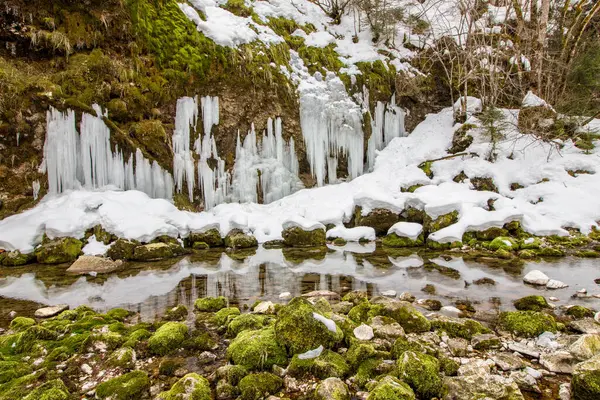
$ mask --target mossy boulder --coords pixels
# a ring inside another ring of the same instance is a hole
[[[259,330],[249,330],[240,332],[227,348],[227,358],[237,365],[240,365],[249,370],[270,370],[275,365],[284,366],[287,362],[287,356],[285,348],[277,342],[273,328],[270,327]]]
[[[415,400],[415,396],[414,392],[410,386],[404,382],[392,376],[386,376],[378,382],[372,389],[368,395],[367,400]]]
[[[218,297],[210,297],[200,298],[195,301],[194,306],[197,311],[206,312],[215,312],[227,307],[228,301],[223,295]]]
[[[35,261],[36,257],[34,253],[24,254],[17,250],[6,253],[0,254],[1,265],[9,267],[25,265]]]
[[[533,237],[529,238],[526,238],[520,241],[520,248],[524,250],[536,250],[540,248],[542,244],[541,240],[538,238]]]
[[[578,364],[574,367],[572,380],[571,383],[571,392],[573,400],[594,400],[600,398],[600,355],[597,355],[588,360]]]
[[[449,337],[456,338],[461,338],[471,340],[474,335],[480,334],[491,333],[491,330],[485,327],[477,321],[470,319],[462,319],[452,318],[440,315],[431,320],[431,324],[434,329],[443,331],[447,333]]]
[[[321,345],[327,349],[343,339],[343,334],[340,328],[336,325],[333,333],[326,324],[317,318],[324,318],[312,304],[304,298],[296,297],[279,311],[275,328],[276,337],[279,342],[286,346],[291,354],[303,353],[317,348]]]
[[[168,321],[180,321],[184,320],[187,316],[188,314],[188,310],[186,306],[181,304],[168,310],[165,314],[164,319]]]
[[[211,400],[211,391],[209,381],[196,373],[188,373],[180,379],[172,386],[170,390],[161,393],[158,398],[162,400],[181,400],[185,399],[194,400]]]
[[[148,343],[151,352],[158,355],[165,355],[173,351],[181,346],[186,338],[188,332],[188,328],[185,324],[177,322],[168,322],[157,329],[157,331],[149,338]]]
[[[483,191],[498,192],[498,190],[492,178],[488,177],[472,177],[474,178],[470,178],[470,181],[473,186],[474,189],[478,191]]]
[[[234,365],[229,364],[219,367],[216,371],[216,375],[218,379],[223,380],[232,385],[237,386],[240,380],[248,374],[247,369],[240,365]]]
[[[426,347],[418,341],[413,338],[402,337],[398,337],[394,342],[391,350],[391,354],[395,359],[399,359],[404,352],[409,351],[417,352],[422,353],[426,353],[427,351]]]
[[[107,251],[106,256],[114,260],[131,260],[133,259],[135,248],[141,244],[136,241],[132,241],[124,239],[117,239],[111,246]]]
[[[305,230],[297,226],[295,227],[290,227],[283,230],[282,235],[285,245],[291,247],[312,247],[325,246],[326,242],[326,238],[325,229],[319,228],[312,230]]]
[[[96,395],[99,399],[122,400],[133,400],[143,398],[150,388],[150,381],[146,372],[140,371],[133,371],[99,384],[96,389]]]
[[[24,330],[36,324],[35,320],[31,318],[19,316],[13,319],[10,324],[10,329],[14,331],[19,332]]]
[[[426,245],[429,249],[439,251],[453,249],[462,247],[462,242],[457,241],[453,242],[438,242],[429,238],[428,238],[426,242]]]
[[[434,219],[427,214],[424,215],[423,227],[426,232],[431,233],[438,231],[451,225],[458,221],[459,214],[456,210],[449,213],[444,214],[439,216]]]
[[[487,229],[483,231],[477,231],[475,232],[475,236],[478,240],[487,241],[491,241],[498,237],[501,237],[508,236],[508,230],[507,230],[503,228],[493,227]]]
[[[415,333],[426,332],[430,330],[431,326],[430,322],[414,307],[408,302],[384,298],[372,299],[373,304],[381,306],[379,309],[379,314],[385,316],[392,318],[400,324],[406,333]]]
[[[341,379],[334,377],[330,377],[320,382],[315,390],[314,397],[315,400],[350,400],[350,393],[347,386]]]
[[[397,362],[398,372],[398,376],[409,385],[420,398],[428,399],[435,397],[441,397],[443,393],[443,384],[439,373],[440,369],[439,361],[434,357],[422,353],[407,351],[400,356]]]
[[[141,328],[143,329],[137,329],[131,333],[124,344],[124,346],[131,347],[136,347],[140,342],[145,340],[151,337],[152,335],[148,330]]]
[[[167,259],[184,254],[183,253],[183,249],[179,244],[158,242],[156,243],[151,243],[135,247],[132,260],[137,261],[154,261]]]
[[[387,235],[382,239],[382,245],[389,247],[413,247],[422,246],[424,243],[424,236],[425,235],[421,234],[414,240],[410,238],[398,236],[396,233],[391,233]]]
[[[235,337],[241,332],[247,330],[257,330],[262,328],[271,321],[272,321],[272,317],[264,315],[250,314],[243,314],[233,318],[230,322],[227,327],[227,335],[231,337]]]
[[[346,359],[350,365],[354,368],[358,367],[362,362],[366,360],[380,355],[379,353],[372,344],[368,343],[361,342],[354,340],[352,344],[348,350],[345,355]]]
[[[236,317],[240,315],[240,310],[236,307],[227,307],[217,311],[211,320],[218,326],[227,326],[230,321]]]
[[[75,261],[81,253],[83,244],[80,240],[68,237],[64,238],[59,238],[44,242],[40,247],[35,250],[35,255],[38,263],[45,264],[57,264],[71,262]]]
[[[580,319],[588,317],[592,317],[595,315],[593,311],[588,308],[585,307],[580,305],[575,305],[573,306],[568,308],[565,312],[565,314],[570,316],[576,319]]]
[[[228,233],[224,240],[225,246],[231,248],[236,249],[240,249],[257,247],[258,245],[257,239],[253,236],[245,233],[239,229],[234,229]]]
[[[56,379],[44,383],[32,391],[26,396],[22,400],[67,400],[71,398],[71,396],[68,389],[62,380]]]
[[[350,371],[350,369],[343,356],[326,348],[318,357],[306,359],[301,359],[297,354],[293,357],[288,367],[288,373],[292,376],[302,378],[311,375],[320,379],[331,377],[343,378],[347,376]]]
[[[114,351],[111,355],[107,360],[107,364],[112,367],[116,367],[121,368],[125,370],[129,370],[134,369],[136,360],[136,354],[132,347],[123,347]]]
[[[472,124],[465,123],[459,128],[454,131],[452,142],[452,147],[448,149],[448,153],[453,154],[459,153],[464,151],[472,144],[473,140],[473,136],[468,133],[471,129],[477,128]]]
[[[505,236],[497,237],[489,243],[489,250],[496,251],[500,249],[511,251],[519,249],[519,243],[514,239],[510,237]]]
[[[541,311],[544,309],[551,308],[547,301],[543,296],[537,295],[531,295],[519,299],[514,302],[515,308],[520,311]]]
[[[250,374],[241,379],[239,383],[239,388],[241,392],[240,400],[258,400],[266,397],[270,394],[277,393],[283,385],[283,381],[279,376],[269,373],[264,372],[260,373]]]
[[[356,226],[367,226],[373,228],[378,236],[385,235],[394,224],[400,221],[400,216],[392,211],[381,208],[377,208],[365,215],[362,215],[362,207],[356,207],[354,215]]]
[[[514,312],[502,312],[499,317],[498,321],[498,325],[502,330],[510,332],[518,336],[529,337],[533,337],[538,336],[545,331],[556,332],[557,330],[557,325],[555,320],[552,316],[540,312],[530,311],[516,311]]]
[[[187,247],[193,247],[194,243],[203,243],[207,244],[210,248],[219,247],[223,246],[224,242],[218,229],[213,228],[207,230],[204,232],[191,232],[187,238],[184,241]]]

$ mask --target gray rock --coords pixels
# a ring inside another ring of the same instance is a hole
[[[347,301],[343,301],[336,303],[331,306],[334,313],[347,314],[348,314],[350,310],[354,307],[354,303]]]
[[[574,343],[569,346],[568,351],[577,359],[583,361],[593,357],[596,355],[600,354],[600,334],[585,334],[578,338]]]
[[[498,375],[482,374],[475,374],[463,376],[445,378],[444,381],[447,391],[444,400],[469,400],[486,398],[492,400],[508,399],[515,400],[524,400],[523,396],[517,384],[513,379],[503,377]]]
[[[253,312],[253,313],[262,314],[274,314],[275,312],[275,304],[270,301],[262,301],[254,307]]]
[[[315,400],[329,400],[333,399],[338,400],[350,400],[350,393],[347,386],[340,378],[331,377],[322,381],[317,387],[315,391]]]
[[[593,318],[586,318],[570,322],[569,326],[576,331],[586,334],[600,334],[600,323],[596,322]]]
[[[575,358],[568,352],[564,351],[559,351],[551,353],[545,353],[541,354],[539,362],[543,366],[550,372],[559,373],[570,374],[573,372],[573,368],[576,362]]]
[[[404,330],[400,324],[395,321],[391,323],[386,323],[390,319],[379,316],[373,318],[371,322],[371,326],[373,329],[375,337],[385,339],[392,341],[400,337],[406,336]]]
[[[458,372],[458,376],[475,375],[486,375],[491,372],[491,368],[495,365],[494,361],[489,359],[485,360],[478,359],[474,359],[466,364],[459,367]]]
[[[562,400],[569,400],[571,399],[571,395],[570,384],[568,383],[564,383],[559,386],[559,399]]]
[[[521,354],[526,355],[533,358],[538,358],[540,357],[540,353],[533,348],[529,346],[522,344],[514,342],[508,344],[508,346],[509,350],[517,352]]]
[[[538,393],[542,393],[540,389],[535,378],[531,375],[524,371],[514,371],[510,373],[510,378],[516,382],[520,389],[527,391]]]
[[[36,310],[34,314],[35,318],[47,318],[55,316],[59,314],[64,311],[69,309],[69,305],[63,304],[59,305],[58,305],[41,308]]]
[[[122,260],[113,261],[109,258],[90,256],[84,256],[79,257],[67,270],[66,273],[77,274],[87,274],[92,272],[99,273],[99,274],[112,272],[118,269],[122,264]]]
[[[497,353],[492,359],[495,363],[498,368],[504,371],[508,371],[517,370],[523,368],[524,364],[523,360],[518,356],[514,354],[510,353]]]
[[[451,354],[456,357],[463,357],[467,355],[468,351],[468,344],[469,344],[467,340],[462,338],[449,338],[446,343]]]
[[[501,343],[499,338],[494,334],[478,334],[474,336],[471,341],[471,345],[476,349],[479,350],[485,350],[491,348],[496,348],[500,347]]]

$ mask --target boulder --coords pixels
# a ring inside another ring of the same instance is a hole
[[[585,318],[573,321],[568,324],[574,330],[581,333],[588,334],[600,334],[600,323],[596,322],[594,318]]]
[[[270,327],[259,330],[247,330],[241,331],[228,347],[227,352],[227,356],[230,361],[236,365],[240,365],[249,370],[269,370],[275,365],[284,365],[287,361],[287,356],[285,348],[276,341],[274,329]]]
[[[112,272],[118,269],[122,264],[122,260],[112,261],[111,259],[102,257],[88,256],[79,256],[79,258],[67,269],[66,273],[79,274],[87,274],[92,272],[99,273],[99,274]]]
[[[571,383],[571,392],[574,400],[595,400],[600,398],[600,355],[597,355],[592,358],[576,365],[573,370],[573,375]]]
[[[575,358],[568,352],[564,351],[558,351],[550,353],[542,353],[539,360],[540,364],[545,367],[548,371],[556,373],[569,374],[573,373],[573,368],[576,362]]]
[[[359,340],[363,341],[367,341],[371,340],[374,336],[374,333],[373,328],[367,325],[363,324],[359,325],[361,326],[356,327],[353,331],[354,336]]]
[[[400,324],[406,333],[413,333],[426,332],[430,330],[431,326],[430,322],[410,303],[403,301],[382,297],[378,297],[371,300],[380,310],[380,314],[394,319]]]
[[[151,243],[135,247],[132,260],[137,261],[154,261],[166,259],[181,255],[184,253],[183,248],[179,244],[158,242],[159,243]]]
[[[150,380],[146,372],[136,370],[108,380],[98,385],[96,389],[96,397],[100,399],[124,400],[125,399],[138,399],[146,397],[150,387]]]
[[[218,247],[222,247],[224,242],[218,229],[215,227],[205,231],[197,232],[191,232],[184,242],[188,247],[194,247],[194,243],[203,243],[207,245],[211,248]]]
[[[577,359],[582,361],[593,357],[600,354],[600,334],[584,334],[568,347],[568,351]]]
[[[494,355],[492,359],[495,363],[497,367],[503,371],[508,371],[517,370],[523,368],[524,364],[523,360],[519,356],[512,353],[502,352],[503,353],[498,353]]]
[[[455,377],[448,377],[444,379],[444,384],[447,391],[443,399],[446,400],[471,400],[476,399],[503,400],[525,400],[518,386],[514,380],[498,375],[493,375],[481,372],[480,373]]]
[[[425,214],[423,223],[423,227],[426,232],[432,233],[447,227],[457,222],[459,215],[458,211],[452,211],[452,212],[438,216],[435,218],[430,217],[428,214]]]
[[[378,236],[386,234],[390,228],[400,220],[400,216],[396,213],[387,209],[379,208],[374,209],[365,215],[363,215],[361,207],[356,207],[354,215],[356,226],[367,226],[373,228]]]
[[[557,330],[557,326],[556,322],[552,316],[540,312],[528,311],[517,311],[513,312],[502,312],[499,317],[498,324],[501,329],[505,331],[510,332],[518,336],[529,337],[533,337],[538,336],[545,331],[547,331],[555,333]]]
[[[318,228],[310,230],[306,230],[298,226],[292,226],[283,230],[282,235],[285,245],[291,247],[317,247],[326,245],[326,240],[325,229],[321,228]]]
[[[258,245],[257,239],[253,236],[245,233],[239,229],[234,229],[228,233],[224,240],[225,246],[230,248],[237,249],[241,249],[257,247]]]
[[[34,314],[35,318],[49,318],[57,315],[63,312],[64,311],[69,309],[69,305],[65,304],[61,304],[59,305],[44,307],[36,310]]]
[[[264,372],[262,373],[258,373],[250,374],[241,379],[238,386],[241,393],[240,400],[257,400],[265,398],[270,394],[277,393],[283,385],[283,381],[279,376],[269,373]]]
[[[415,400],[415,395],[411,387],[404,382],[391,376],[386,376],[378,382],[372,389],[369,394],[366,400],[388,400],[392,399],[397,400]]]
[[[517,310],[524,311],[542,311],[543,309],[550,308],[549,304],[543,296],[537,295],[530,295],[532,296],[527,296],[519,299],[514,302],[514,305]]]
[[[399,356],[397,363],[398,371],[398,376],[411,387],[419,398],[424,398],[428,399],[434,397],[440,397],[443,392],[442,380],[440,374],[440,365],[438,360],[431,356],[421,353],[411,351],[407,351]]]
[[[548,282],[550,280],[548,276],[542,272],[538,270],[532,270],[524,276],[523,281],[530,284],[534,285],[545,286]]]
[[[44,242],[42,245],[35,250],[35,254],[38,263],[45,264],[57,264],[71,262],[77,259],[81,252],[83,245],[82,241],[69,237],[59,238]]]
[[[201,376],[196,373],[188,373],[180,379],[172,386],[170,390],[161,393],[158,397],[160,399],[169,400],[174,399],[212,400],[211,393],[210,384],[208,380],[202,376]]]
[[[140,245],[140,243],[136,241],[132,241],[124,239],[119,239],[112,243],[107,251],[106,256],[114,260],[129,260],[133,259],[134,251],[136,247]]]
[[[320,379],[324,379],[329,377],[344,378],[350,373],[350,367],[342,355],[330,350],[324,350],[317,356],[313,358],[302,355],[295,355],[292,359],[288,367],[287,371],[290,376],[298,378],[313,376]]]
[[[315,400],[350,400],[350,393],[347,386],[341,379],[334,377],[329,377],[318,384],[314,394]]]
[[[156,332],[148,339],[148,347],[153,354],[161,355],[165,355],[180,347],[183,343],[189,330],[185,324],[178,322],[167,322],[156,330]]]
[[[7,253],[0,254],[1,265],[9,267],[25,265],[35,261],[36,257],[34,253],[26,254],[21,253],[18,249]]]

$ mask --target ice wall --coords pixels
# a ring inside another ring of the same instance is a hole
[[[195,169],[193,156],[190,148],[192,132],[195,133],[198,116],[198,98],[185,97],[178,99],[176,109],[175,128],[172,138],[174,156],[173,161],[173,172],[176,190],[180,193],[183,189],[183,183],[186,182],[190,201],[193,201],[193,193],[195,181],[194,174]]]
[[[40,169],[48,172],[49,194],[56,194],[72,189],[95,189],[107,187],[116,187],[123,190],[136,189],[156,198],[172,198],[173,182],[170,173],[159,166],[156,161],[151,164],[138,148],[134,159],[132,154],[127,162],[117,147],[113,153],[110,144],[110,131],[102,119],[102,111],[98,105],[93,105],[96,115],[83,113],[80,125],[80,135],[76,129],[75,113],[70,109],[63,113],[51,107],[47,115],[47,131],[44,149],[44,161]]]

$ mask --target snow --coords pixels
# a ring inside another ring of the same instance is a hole
[[[315,349],[307,351],[298,355],[298,358],[303,360],[316,358],[320,356],[324,349],[322,345],[321,345]]]
[[[478,98],[470,96],[465,97],[461,96],[455,103],[453,107],[456,110],[465,110],[468,115],[476,114],[481,112],[483,108],[483,102]]]
[[[337,331],[337,327],[334,321],[321,315],[317,313],[313,312],[313,317],[324,324],[330,332],[336,333]]]
[[[97,241],[97,240],[94,234],[88,239],[88,243],[84,246],[82,250],[84,255],[88,255],[92,256],[103,255],[107,252],[111,245],[105,245],[104,243]]]
[[[412,240],[416,240],[423,231],[423,226],[417,223],[403,222],[398,222],[389,228],[388,235],[393,233],[400,237],[404,237],[408,238]]]
[[[312,231],[317,229],[321,229],[325,230],[325,226],[320,222],[312,221],[302,217],[296,216],[283,222],[282,226],[283,230],[297,227],[302,229],[306,231]]]
[[[522,102],[522,106],[523,108],[532,107],[537,107],[539,106],[544,107],[548,107],[548,106],[547,102],[536,95],[531,91],[528,91]]]
[[[373,241],[376,239],[375,230],[370,227],[361,227],[347,228],[343,226],[336,226],[326,232],[326,238],[341,238],[349,242],[357,242],[362,239]]]

